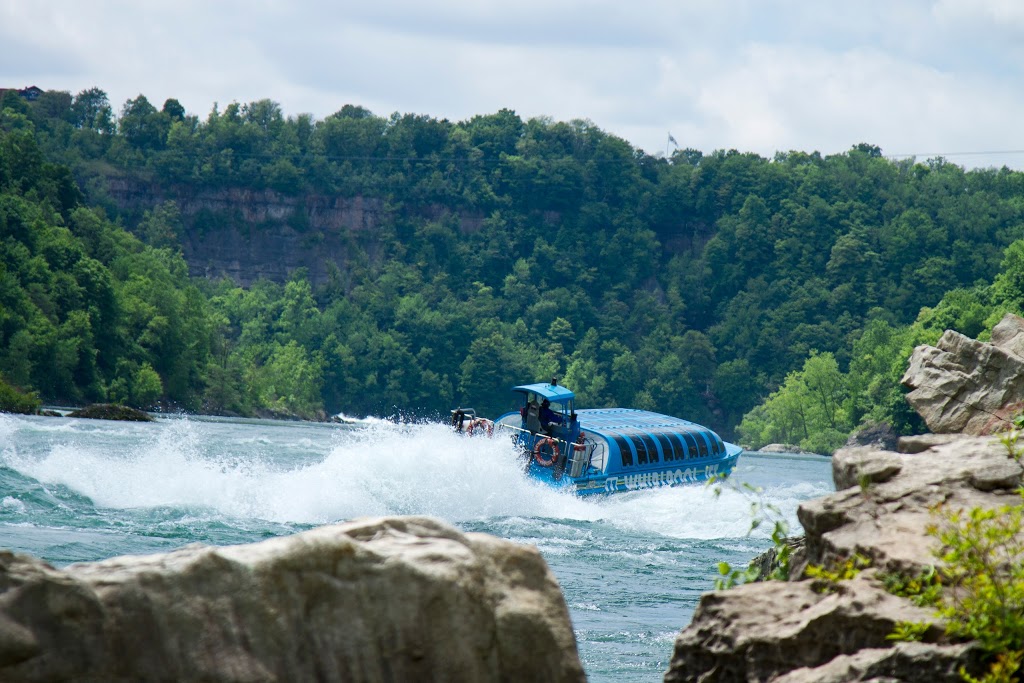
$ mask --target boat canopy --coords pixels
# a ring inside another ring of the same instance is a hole
[[[553,403],[563,403],[574,399],[574,392],[564,387],[557,384],[543,383],[524,385],[513,387],[512,391],[522,393],[528,395],[532,393],[547,399]]]
[[[711,430],[698,424],[677,418],[641,410],[614,408],[610,409],[585,409],[579,411],[580,428],[589,434],[602,437],[607,441],[612,457],[610,472],[662,462],[681,460],[716,458],[728,455],[728,449],[719,436]]]

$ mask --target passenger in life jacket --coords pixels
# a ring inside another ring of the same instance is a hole
[[[544,399],[540,407],[540,412],[539,417],[542,428],[545,433],[551,436],[555,425],[561,425],[563,421],[563,416],[550,409],[550,400]]]
[[[532,434],[539,432],[542,427],[540,419],[540,408],[535,399],[533,397],[520,411],[523,418],[523,427]]]

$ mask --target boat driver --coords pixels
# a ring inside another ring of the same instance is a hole
[[[551,436],[555,426],[563,424],[563,416],[550,408],[550,401],[545,398],[541,404],[539,417],[543,431],[549,436]]]

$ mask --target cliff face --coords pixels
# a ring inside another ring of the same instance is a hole
[[[167,187],[116,177],[106,180],[106,192],[121,212],[136,217],[165,201],[174,201],[180,211],[185,230],[182,242],[183,253],[193,276],[215,278],[225,276],[246,287],[260,278],[283,283],[297,268],[307,268],[312,285],[325,283],[333,272],[346,272],[355,245],[373,258],[380,252],[381,229],[397,217],[380,198],[313,195],[289,196],[270,190],[252,190],[237,188],[198,190],[185,186]],[[461,231],[467,234],[479,230],[483,216],[464,212],[458,216]],[[448,211],[439,205],[405,209],[430,220],[443,217]]]

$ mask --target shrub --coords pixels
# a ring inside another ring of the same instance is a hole
[[[4,412],[24,414],[36,414],[41,406],[41,401],[36,392],[25,392],[10,384],[0,377],[0,412]]]

